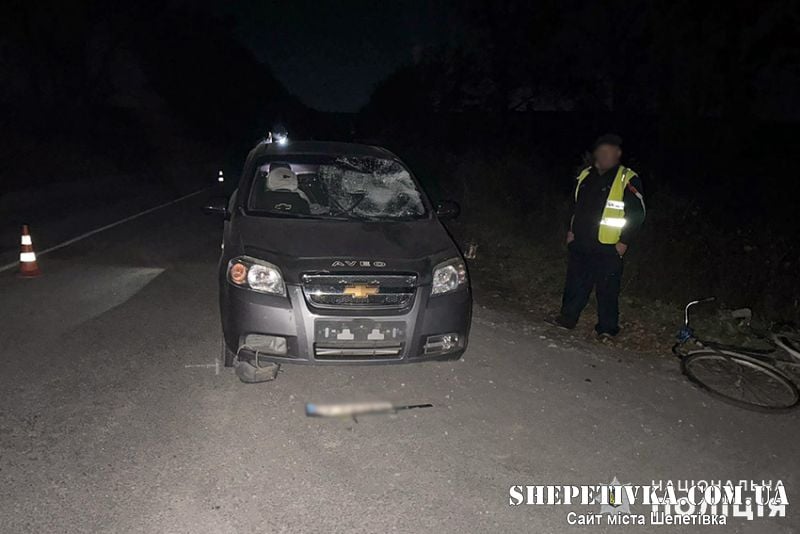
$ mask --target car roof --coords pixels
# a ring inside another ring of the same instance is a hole
[[[303,155],[357,156],[369,156],[381,158],[398,159],[393,153],[383,147],[352,143],[315,141],[290,141],[284,145],[276,143],[260,142],[253,150],[252,155],[256,157],[264,156]]]

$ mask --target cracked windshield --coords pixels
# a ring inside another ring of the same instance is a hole
[[[420,218],[427,215],[421,194],[407,169],[397,161],[372,157],[349,157],[315,157],[295,158],[290,161],[269,161],[257,167],[249,205],[251,211],[276,216],[346,220],[403,220]]]

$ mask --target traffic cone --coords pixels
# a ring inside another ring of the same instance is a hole
[[[27,225],[23,225],[21,239],[20,268],[19,275],[23,277],[35,277],[41,274],[37,264],[36,257],[32,244],[32,240]]]

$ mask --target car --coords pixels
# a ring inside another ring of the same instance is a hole
[[[235,366],[243,381],[256,381],[260,373],[273,377],[282,363],[313,364],[386,364],[420,362],[435,359],[459,359],[467,347],[472,311],[472,297],[466,261],[441,221],[458,215],[459,205],[451,201],[433,205],[408,167],[395,155],[384,148],[352,143],[305,141],[273,142],[268,138],[249,152],[238,186],[230,198],[211,200],[205,210],[224,217],[222,252],[219,264],[219,301],[222,326],[224,365]]]

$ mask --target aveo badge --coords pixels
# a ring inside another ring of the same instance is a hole
[[[370,267],[381,268],[386,267],[386,263],[383,261],[359,260],[336,260],[330,265],[333,267]]]

